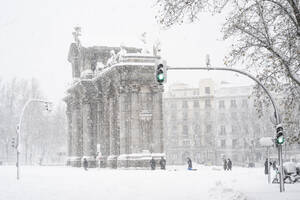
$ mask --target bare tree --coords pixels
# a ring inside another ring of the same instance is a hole
[[[235,0],[231,1],[227,0],[187,0],[183,1],[171,0],[157,0],[158,9],[157,20],[165,27],[169,27],[177,23],[192,22],[197,19],[198,13],[202,11],[220,12],[225,5],[229,4],[231,11],[223,30],[225,39],[232,37],[238,39],[229,57],[225,63],[232,64],[239,60],[250,61],[249,66],[255,64],[255,66],[259,66],[260,70],[269,76],[276,78],[276,75],[287,77],[292,80],[294,85],[300,86],[300,79],[299,75],[300,65],[300,7],[299,0]],[[265,73],[270,71],[276,74]],[[262,58],[267,59],[264,63]]]
[[[157,3],[158,10],[157,19],[160,24],[167,28],[175,24],[180,24],[186,22],[192,22],[197,19],[199,12],[206,11],[216,13],[222,11],[226,5],[230,11],[222,30],[224,34],[224,39],[233,38],[235,42],[232,46],[230,54],[224,59],[224,63],[228,66],[241,65],[246,66],[248,70],[257,74],[257,78],[272,92],[279,96],[280,106],[284,114],[283,120],[288,128],[293,124],[295,114],[294,112],[298,106],[300,98],[300,5],[299,0],[219,0],[186,0],[182,1],[172,0],[158,0]],[[262,106],[270,104],[268,99],[262,90],[257,86],[254,93],[256,97],[256,105],[259,111],[262,111]],[[298,126],[298,132],[300,131]]]
[[[46,112],[45,109],[44,104],[31,104],[26,110],[24,116],[22,138],[22,159],[28,164],[38,161],[39,158],[44,159],[54,158],[57,157],[57,153],[62,153],[66,151],[66,131],[65,108],[60,105],[51,113]],[[16,136],[16,126],[19,120],[20,114],[23,107],[27,100],[31,98],[44,98],[38,82],[36,79],[26,80],[21,80],[14,78],[8,81],[3,81],[0,77],[0,154],[0,158],[6,159],[6,162],[13,162],[15,154],[11,145],[11,139]]]

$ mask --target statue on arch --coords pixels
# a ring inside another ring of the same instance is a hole
[[[120,50],[117,55],[117,60],[118,62],[122,62],[124,58],[123,57],[127,54],[127,50],[126,50],[124,45],[122,43],[120,46]]]
[[[161,55],[161,44],[160,40],[157,39],[154,43],[153,46],[153,55],[156,56],[160,57]]]
[[[114,50],[111,50],[110,53],[110,57],[107,62],[107,67],[109,67],[117,63],[117,56]]]
[[[72,65],[72,76],[75,80],[75,78],[80,78],[80,64],[81,48],[81,43],[79,39],[79,36],[81,36],[81,28],[79,27],[74,27],[75,30],[72,34],[74,38],[75,42],[71,43],[69,50],[68,59],[68,60]]]
[[[141,35],[141,39],[140,37],[142,44],[142,49],[141,53],[144,54],[150,54],[149,48],[148,48],[147,33],[145,32],[144,31]]]

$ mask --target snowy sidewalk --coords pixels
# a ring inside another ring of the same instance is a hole
[[[55,167],[25,166],[21,168],[21,178],[18,182],[16,179],[16,168],[11,166],[0,166],[0,200],[97,200],[101,199],[108,200],[182,200],[270,200],[300,200],[300,184],[294,184],[286,185],[286,193],[279,193],[279,188],[278,184],[267,184],[267,178],[263,173],[263,168],[233,168],[232,172],[217,170],[219,168],[200,166],[197,171],[188,171],[182,166],[177,167],[173,166],[164,171],[158,170],[154,171],[142,170],[121,170],[99,169],[90,169],[85,172],[82,168],[62,167]]]

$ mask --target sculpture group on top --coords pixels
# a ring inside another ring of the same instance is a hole
[[[128,55],[135,54],[139,54],[145,56],[151,56],[160,57],[161,53],[161,44],[159,40],[156,40],[152,46],[152,53],[150,50],[147,39],[147,34],[145,31],[141,36],[142,48],[125,47],[122,43],[119,47],[107,47],[103,46],[99,47],[83,47],[79,38],[81,35],[81,27],[75,27],[73,33],[74,41],[75,42],[71,43],[68,57],[68,61],[72,64],[72,75],[74,80],[78,80],[80,78],[92,78],[96,74],[102,71],[103,69],[108,68],[116,64],[124,61],[124,57]]]

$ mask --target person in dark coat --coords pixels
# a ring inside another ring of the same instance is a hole
[[[188,156],[187,158],[188,170],[192,170],[192,161]]]
[[[266,176],[269,172],[268,165],[268,159],[266,159],[264,164],[265,170],[264,171]],[[270,167],[272,164],[272,162],[269,162]],[[275,163],[275,165],[276,165],[276,164]]]
[[[226,172],[227,169],[227,160],[225,158],[224,161],[223,167]]]
[[[167,169],[165,168],[166,164],[166,160],[163,158],[165,157],[161,157],[160,163],[159,161],[162,171],[163,170]]]
[[[83,166],[86,171],[88,167],[88,162],[86,158],[84,158],[83,162]]]
[[[273,161],[272,168],[273,166],[273,170],[277,170],[277,168],[276,161]]]
[[[151,169],[154,170],[155,170],[156,166],[156,164],[154,158],[152,156],[152,159],[150,161]]]
[[[227,170],[232,170],[232,162],[228,157],[227,166]]]

